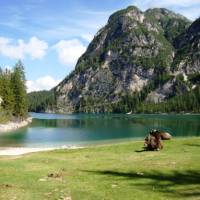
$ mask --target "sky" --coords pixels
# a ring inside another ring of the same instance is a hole
[[[160,7],[164,7],[181,14],[193,21],[200,16],[200,0],[56,0],[0,0],[0,65],[3,68],[7,68],[11,69],[19,59],[24,63],[26,75],[28,92],[49,89],[55,86],[69,74],[75,67],[77,60],[84,52],[98,30],[106,24],[109,17],[112,13],[120,9],[126,8],[127,6],[134,5],[144,11],[149,8]]]

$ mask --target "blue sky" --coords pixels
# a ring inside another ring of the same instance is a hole
[[[164,7],[180,13],[193,20],[200,16],[200,0],[140,0],[71,0],[0,0],[0,5],[1,9],[0,16],[0,65],[3,67],[11,68],[19,58],[22,60],[25,66],[26,72],[28,91],[51,88],[64,78],[67,74],[73,70],[78,58],[85,50],[95,34],[107,21],[109,16],[115,11],[126,7],[130,5],[135,5],[144,10],[153,7]]]

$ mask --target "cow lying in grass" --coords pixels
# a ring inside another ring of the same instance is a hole
[[[163,147],[162,140],[170,140],[172,137],[169,133],[157,130],[151,130],[148,135],[148,136],[145,137],[144,148],[147,150],[157,150],[157,151],[162,149]]]

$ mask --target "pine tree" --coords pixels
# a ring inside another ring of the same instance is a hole
[[[14,68],[14,69],[11,80],[12,84],[12,86],[14,97],[14,104],[13,115],[22,119],[26,117],[27,116],[27,112],[28,108],[27,103],[26,84],[25,75],[24,71],[24,67],[21,61],[18,61]]]
[[[1,69],[0,74],[0,96],[2,100],[2,101],[1,105],[4,110],[7,114],[11,115],[13,111],[13,101],[14,101],[12,88],[11,87],[11,77],[12,75],[10,71],[8,70],[7,69],[4,73]]]

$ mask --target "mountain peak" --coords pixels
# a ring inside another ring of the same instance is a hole
[[[135,18],[137,20],[139,15],[143,14],[143,12],[141,10],[134,6],[130,6],[125,9],[120,10],[112,14],[109,18],[108,23],[110,23],[116,20],[118,20],[122,17],[128,17]]]

